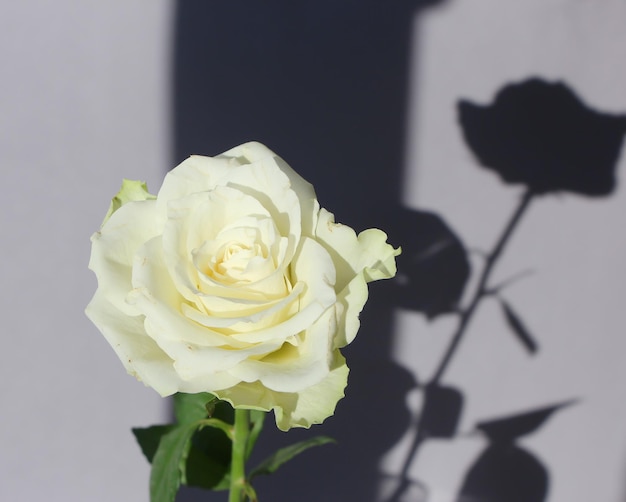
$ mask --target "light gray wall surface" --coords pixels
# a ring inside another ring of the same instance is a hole
[[[0,2],[0,163],[2,259],[0,265],[2,308],[2,360],[0,374],[0,501],[147,501],[148,468],[130,432],[130,427],[160,422],[167,412],[159,396],[127,375],[108,344],[82,313],[96,286],[95,276],[87,269],[91,234],[98,229],[112,196],[117,192],[123,177],[147,180],[152,189],[158,188],[169,159],[168,98],[171,2],[160,0],[86,2],[79,0]]]

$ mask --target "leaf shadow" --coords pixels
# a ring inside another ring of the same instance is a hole
[[[570,401],[538,409],[526,411],[510,416],[482,422],[476,425],[476,429],[486,436],[489,442],[486,448],[478,457],[466,473],[457,498],[457,502],[467,502],[475,500],[483,502],[545,502],[549,487],[549,476],[548,469],[534,454],[519,446],[516,442],[519,438],[537,431],[556,412],[576,402]]]

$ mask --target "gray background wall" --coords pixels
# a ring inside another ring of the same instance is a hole
[[[247,139],[263,139],[316,182],[321,199],[344,220],[357,219],[365,201],[367,214],[386,211],[370,203],[381,180],[375,168],[365,167],[358,174],[367,200],[330,185],[324,167],[316,167],[305,153],[320,144],[321,152],[349,158],[360,143],[371,149],[377,132],[374,126],[343,139],[347,126],[361,127],[364,118],[354,115],[359,103],[341,99],[342,84],[320,79],[321,102],[307,95],[298,115],[257,116],[254,109],[240,110],[224,132],[216,119],[246,86],[227,97],[209,88],[205,97],[212,106],[205,148],[179,140],[184,119],[170,111],[177,102],[170,82],[174,49],[175,3],[163,0],[97,2],[30,0],[0,5],[0,176],[4,206],[0,218],[3,243],[2,268],[3,363],[0,367],[0,500],[147,501],[147,467],[130,434],[129,427],[161,422],[168,414],[167,403],[125,374],[112,351],[81,313],[96,285],[87,267],[90,234],[95,231],[122,177],[144,179],[155,190],[174,159],[195,152],[210,154]],[[626,196],[621,186],[612,198],[595,201],[569,196],[547,198],[534,204],[496,273],[502,279],[526,268],[536,273],[514,285],[508,293],[540,341],[540,353],[530,358],[503,332],[501,316],[488,305],[480,312],[445,381],[464,387],[468,398],[459,429],[469,433],[477,421],[576,397],[581,402],[553,417],[539,432],[524,439],[524,446],[544,461],[551,475],[549,502],[602,501],[623,502],[626,443],[622,313],[625,242],[621,233]],[[406,69],[401,58],[386,70],[397,70],[391,83],[380,76],[370,94],[374,109],[363,112],[370,126],[377,115],[389,140],[373,152],[379,165],[385,146],[400,169],[398,198],[406,207],[439,211],[469,246],[489,247],[514,204],[517,190],[501,186],[495,176],[476,168],[455,124],[454,103],[461,97],[486,103],[503,83],[533,75],[567,80],[587,103],[603,111],[626,112],[626,42],[623,30],[626,7],[621,1],[561,0],[518,2],[456,0],[427,9],[400,6],[383,28],[390,34],[402,15],[406,16]],[[389,348],[396,365],[424,379],[453,328],[446,317],[428,324],[422,316],[391,306]],[[469,465],[484,446],[481,437],[466,435],[456,440],[428,442],[411,469],[411,476],[429,485],[432,502],[451,501]],[[354,349],[352,389],[371,379],[371,337],[381,323],[375,314],[385,300],[378,290],[364,318],[366,326]],[[411,429],[398,429],[396,438],[385,443],[375,467],[382,479],[393,479],[402,463]],[[343,417],[367,413],[356,390],[338,408]],[[405,379],[396,397],[408,413],[418,413],[419,392],[405,393]],[[279,493],[302,468],[316,468],[305,460],[271,482]],[[393,394],[399,386],[395,371],[374,382],[377,390]],[[339,449],[311,454],[327,464],[343,455]],[[308,3],[311,17],[320,16],[330,3]],[[368,52],[357,52],[363,65],[352,69],[367,76]],[[408,109],[406,116],[383,117],[386,108]],[[372,74],[387,55],[371,53]],[[334,109],[333,122],[322,128],[324,109]],[[225,38],[213,54],[229,53]],[[336,417],[327,427],[340,431]],[[385,186],[380,201],[393,195]],[[372,47],[385,46],[373,36]],[[389,486],[381,483],[380,500]],[[401,96],[385,97],[394,88]],[[334,475],[322,470],[323,480]]]
[[[171,2],[155,0],[98,2],[30,0],[0,3],[0,162],[2,257],[0,267],[2,306],[2,363],[0,367],[0,500],[101,501],[147,500],[148,468],[138,453],[129,429],[133,424],[150,424],[166,415],[166,406],[155,393],[128,378],[108,345],[82,313],[97,284],[87,267],[91,234],[99,227],[111,197],[119,188],[122,177],[146,179],[151,187],[158,188],[170,156],[168,93],[171,20]]]

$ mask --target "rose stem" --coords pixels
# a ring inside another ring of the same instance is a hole
[[[506,225],[503,232],[491,253],[487,256],[485,265],[473,297],[468,307],[460,312],[460,319],[458,327],[449,346],[434,375],[427,386],[436,386],[450,362],[465,332],[470,320],[482,298],[490,294],[487,285],[491,273],[506,244],[529,204],[534,194],[531,190],[527,190],[523,195],[519,204]],[[408,471],[421,444],[427,437],[427,432],[423,429],[422,424],[418,423],[417,430],[401,472],[399,476],[401,481],[388,502],[397,502],[409,485]]]
[[[492,251],[486,258],[486,262],[473,297],[467,308],[460,313],[460,320],[459,325],[447,350],[429,384],[433,386],[439,382],[443,375],[455,352],[478,305],[482,298],[489,295],[489,291],[487,285],[491,273],[504,248],[521,218],[528,206],[534,194],[531,190],[527,190],[523,195],[519,205],[513,213],[502,234]]]
[[[241,409],[235,409],[235,416],[232,444],[232,452],[230,476],[230,483],[229,502],[242,502],[243,498],[245,481],[245,455],[249,431],[250,431],[250,414],[249,410]]]

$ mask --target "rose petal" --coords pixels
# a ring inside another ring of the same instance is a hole
[[[307,285],[299,299],[299,307],[297,312],[289,319],[279,324],[261,330],[231,335],[232,339],[255,343],[265,342],[271,340],[286,340],[311,326],[326,310],[335,303],[336,297],[334,285],[336,272],[329,254],[321,245],[309,238],[304,238],[301,242],[290,269],[292,280]]]
[[[281,392],[297,392],[302,389],[310,387],[320,382],[329,372],[332,338],[336,330],[336,323],[334,312],[329,309],[323,316],[312,324],[299,338],[301,343],[296,346],[286,343],[278,350],[259,360],[251,359],[243,361],[231,370],[231,374],[238,376],[241,380],[249,382],[258,380],[269,389]],[[289,378],[284,377],[289,374]]]
[[[167,215],[167,207],[170,201],[179,199],[192,194],[211,190],[217,186],[218,181],[229,173],[231,169],[239,164],[235,159],[215,158],[193,155],[185,160],[166,175],[157,196],[157,212],[164,217]]]
[[[217,392],[219,398],[230,402],[233,406],[267,411],[274,410],[276,422],[279,429],[286,431],[293,427],[309,428],[313,424],[321,423],[334,413],[337,403],[344,395],[349,370],[342,355],[337,350],[333,355],[333,361],[330,371],[324,379],[315,385],[295,393],[287,393],[270,391],[259,382],[242,383],[234,387]]]
[[[193,264],[201,277],[220,283],[250,284],[261,280],[271,275],[277,268],[282,261],[281,250],[281,242],[286,241],[276,231],[271,219],[256,217],[247,217],[239,220],[233,224],[226,226],[214,239],[205,241],[197,248],[191,251]]]
[[[302,427],[307,428],[314,424],[322,423],[327,418],[333,415],[338,402],[345,396],[344,391],[347,385],[349,371],[344,358],[337,350],[334,354],[334,359],[331,370],[323,380],[314,386],[299,391],[295,408],[291,409],[287,407],[287,403],[280,407],[275,408],[277,426],[282,430],[287,430],[291,427]],[[279,400],[278,405],[283,403]]]
[[[144,320],[143,316],[132,317],[123,315],[105,296],[99,289],[85,310],[87,316],[100,330],[120,359],[128,373],[147,383],[163,396],[169,395],[179,390],[177,383],[180,379],[175,372],[171,360],[146,333],[143,324]]]
[[[188,381],[208,378],[230,369],[249,357],[263,357],[281,346],[282,341],[269,341],[263,344],[252,344],[241,342],[219,332],[202,326],[182,315],[179,308],[183,299],[177,292],[170,280],[163,260],[159,237],[146,243],[136,257],[133,273],[133,283],[136,287],[129,296],[129,300],[147,317],[144,326],[147,333],[174,362],[174,367],[182,379]],[[213,386],[204,390],[210,391],[215,390]]]
[[[212,317],[225,318],[242,317],[259,312],[276,304],[283,301],[285,296],[275,298],[269,297],[259,294],[255,299],[241,298],[235,298],[212,295],[202,293],[198,295],[201,305],[196,309],[205,315]]]
[[[366,282],[393,277],[396,272],[395,256],[400,255],[400,250],[394,248],[386,242],[388,236],[379,229],[369,229],[362,232],[357,236],[354,230],[347,226],[335,223],[333,214],[321,208],[316,231],[316,239],[323,244],[331,255],[338,271],[337,282],[337,290],[341,291],[361,270],[365,272]]]
[[[240,191],[260,202],[270,215],[280,234],[284,236],[293,238],[294,248],[301,235],[301,210],[298,197],[291,187],[290,180],[280,169],[272,157],[253,164],[241,166],[232,170],[228,177],[226,186]]]
[[[224,282],[215,277],[200,273],[194,265],[194,255],[206,241],[218,239],[222,230],[232,227],[232,223],[240,221],[242,225],[249,221],[249,217],[266,217],[270,214],[257,200],[239,190],[228,187],[218,187],[211,192],[192,195],[170,203],[168,210],[168,218],[163,234],[164,255],[171,275],[179,291],[190,301],[197,302],[198,294],[210,292],[219,296],[233,296],[237,298],[258,298],[258,294],[279,296],[285,294],[284,269],[287,263],[279,263],[271,274],[264,278],[251,277],[251,281],[241,288],[239,283]],[[288,243],[274,248],[274,242],[265,244],[278,251],[285,261],[291,258],[291,254],[282,246],[295,247],[296,235],[288,235]],[[226,290],[220,295],[220,289]]]
[[[150,320],[152,330],[147,333],[162,347],[177,342],[182,345],[192,344],[200,346],[227,346],[233,348],[243,348],[249,345],[237,341],[217,331],[205,328],[184,316],[181,312],[181,307],[185,300],[178,292],[171,279],[164,261],[160,237],[155,237],[146,243],[137,253],[132,273],[132,282],[134,289],[127,295],[127,301]]]
[[[336,288],[338,292],[336,310],[338,331],[335,341],[334,348],[344,347],[353,341],[360,326],[359,316],[368,298],[367,283],[376,280],[393,277],[396,272],[395,256],[400,253],[400,249],[395,249],[386,242],[387,238],[385,233],[377,229],[369,229],[362,232],[357,236],[352,228],[334,222],[334,215],[321,208],[316,232],[316,239],[325,246],[335,262],[338,276]]]
[[[368,297],[368,292],[367,283],[364,276],[364,272],[361,272],[350,281],[337,296],[337,302],[335,308],[338,329],[334,340],[333,349],[344,347],[353,341],[360,327],[359,315],[363,309]]]
[[[155,201],[151,200],[146,200],[141,202],[131,202],[124,205],[115,211],[99,232],[95,233],[91,238],[92,246],[89,268],[96,274],[98,281],[98,291],[119,310],[125,314],[133,316],[139,313],[134,307],[128,305],[125,300],[128,293],[132,288],[131,279],[131,271],[134,255],[143,244],[161,231],[159,225],[154,219]]]
[[[235,159],[242,164],[251,164],[272,159],[275,164],[288,178],[292,189],[298,198],[302,216],[302,234],[308,236],[313,236],[317,214],[319,210],[319,204],[317,200],[313,186],[305,180],[298,174],[281,158],[263,144],[256,142],[250,142],[233,148],[219,156],[230,159]]]
[[[229,328],[234,332],[244,332],[259,328],[259,323],[263,329],[268,326],[268,321],[273,326],[280,323],[280,319],[276,318],[274,314],[279,314],[289,306],[300,294],[304,289],[304,283],[298,283],[294,288],[290,294],[281,299],[262,304],[248,304],[248,309],[236,311],[230,313],[221,311],[219,316],[215,316],[204,314],[186,304],[182,304],[182,313],[189,318],[202,325],[211,328]]]

